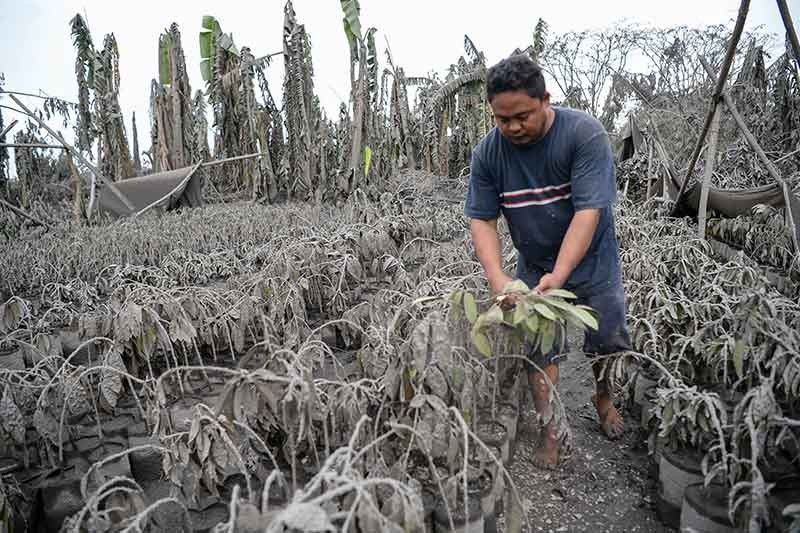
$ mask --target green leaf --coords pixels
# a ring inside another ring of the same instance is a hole
[[[362,37],[359,14],[360,16],[360,8],[358,0],[340,0],[341,6],[344,13],[344,25],[346,33],[349,32],[348,39],[351,39],[349,34],[358,39]]]
[[[533,305],[535,310],[542,316],[547,319],[551,321],[556,321],[557,317],[549,307],[543,303],[538,303],[538,302]]]
[[[451,303],[455,306],[457,306],[461,304],[464,293],[461,291],[455,291],[451,293],[450,298]]]
[[[364,146],[364,176],[366,177],[369,173],[373,152],[370,146]]]
[[[733,362],[735,370],[737,377],[741,379],[744,375],[744,354],[747,347],[743,340],[737,338],[735,345],[733,356]]]
[[[535,334],[539,332],[539,319],[538,315],[534,314],[527,317],[525,324],[526,327],[531,334]]]
[[[516,306],[513,313],[512,324],[517,327],[520,324],[528,318],[528,311],[527,307],[523,302],[519,302]]]
[[[479,352],[486,357],[492,357],[492,351],[490,343],[486,335],[479,331],[473,331],[471,335],[473,343]]]
[[[592,315],[593,309],[590,313],[590,308],[586,307],[577,306],[561,300],[548,299],[546,302],[547,304],[562,310],[577,319],[578,323],[595,330],[598,330],[598,323],[596,318]]]
[[[525,282],[519,279],[508,282],[503,289],[503,294],[516,293],[526,293],[531,291]]]
[[[585,306],[575,306],[572,310],[575,315],[588,327],[596,331],[599,329],[599,323],[596,317],[592,315],[593,310]]]
[[[575,299],[578,297],[570,291],[563,289],[554,289],[547,292],[546,296],[551,297],[559,297],[565,299]]]
[[[493,304],[490,308],[481,318],[481,324],[499,324],[504,322],[504,314],[502,309],[496,304]]]
[[[477,307],[474,296],[469,292],[465,292],[463,298],[463,303],[464,307],[465,315],[468,321],[473,325],[477,319],[478,314],[477,311]]]
[[[168,32],[161,35],[159,41],[159,82],[163,85],[168,85],[171,83],[172,63],[171,53],[173,44],[171,34]]]
[[[546,354],[552,350],[555,339],[555,323],[551,321],[545,321],[541,323],[540,330],[540,344],[539,348],[542,354]]]

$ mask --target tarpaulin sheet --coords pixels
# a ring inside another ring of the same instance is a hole
[[[167,210],[182,206],[194,207],[203,205],[202,191],[203,179],[199,169],[189,176],[194,166],[144,176],[126,179],[113,183],[117,188],[130,202],[133,206],[133,210],[129,209],[115,194],[106,187],[98,186],[98,205],[101,212],[107,213],[115,217],[122,217],[129,216],[156,202],[155,208]]]

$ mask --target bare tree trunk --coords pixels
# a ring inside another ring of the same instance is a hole
[[[352,125],[350,165],[349,170],[353,172],[351,188],[347,191],[348,194],[358,187],[361,178],[361,174],[363,155],[363,132],[364,126],[365,104],[364,100],[366,79],[366,66],[362,60],[359,69],[359,75],[354,96],[354,113]]]
[[[79,225],[83,222],[83,203],[81,182],[81,178],[74,164],[71,154],[67,152],[66,157],[74,189],[73,214],[74,222]]]

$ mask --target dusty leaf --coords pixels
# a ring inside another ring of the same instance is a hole
[[[419,375],[424,372],[427,364],[428,354],[428,347],[430,335],[430,322],[427,320],[422,320],[416,324],[411,334],[410,343],[412,351],[414,367]]]
[[[7,385],[0,400],[0,423],[5,431],[9,434],[12,439],[16,444],[20,445],[24,444],[25,438],[25,422],[24,417],[11,396],[9,385]]]
[[[323,508],[317,505],[309,503],[292,503],[279,514],[278,521],[282,522],[286,527],[302,531],[317,532],[336,531]]]
[[[736,341],[732,358],[733,360],[734,367],[737,377],[741,379],[744,375],[744,355],[747,347],[744,341],[738,338]]]
[[[69,413],[73,415],[78,415],[83,413],[91,408],[90,398],[86,388],[80,380],[80,374],[84,371],[83,367],[78,367],[75,371],[65,374],[64,381],[64,389],[65,399]]]
[[[55,445],[58,445],[58,433],[59,423],[49,411],[47,405],[43,404],[43,405],[38,406],[34,413],[33,420],[34,426],[39,435],[45,438]]]
[[[126,373],[126,368],[122,359],[120,350],[116,345],[110,349],[105,360],[105,365],[101,372],[100,391],[103,398],[108,405],[113,409],[116,405],[122,390],[122,373]]]
[[[124,342],[137,337],[141,334],[142,324],[142,307],[133,302],[127,302],[119,312],[115,318],[114,325],[114,332],[116,340],[120,342]]]

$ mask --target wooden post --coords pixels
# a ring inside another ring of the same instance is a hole
[[[685,175],[678,192],[672,214],[676,214],[680,202],[684,194],[702,149],[706,136],[708,132],[727,77],[735,55],[736,50],[747,16],[750,0],[741,0],[737,18],[728,48],[719,73],[704,124],[695,146]]]
[[[778,183],[782,190],[787,211],[789,227],[794,248],[796,252],[800,251],[800,245],[796,227],[791,210],[791,191],[786,182],[781,176],[777,168],[774,164],[767,156],[746,124],[738,109],[727,91],[722,91],[721,95],[722,99],[751,148],[756,154],[772,178]],[[713,72],[705,59],[700,56],[700,61],[709,76],[713,78]]]
[[[718,104],[713,115],[709,135],[709,144],[706,153],[706,164],[704,172],[704,177],[702,186],[698,212],[698,237],[705,240],[707,212],[708,195],[715,164],[719,134],[720,110],[720,105]]]

